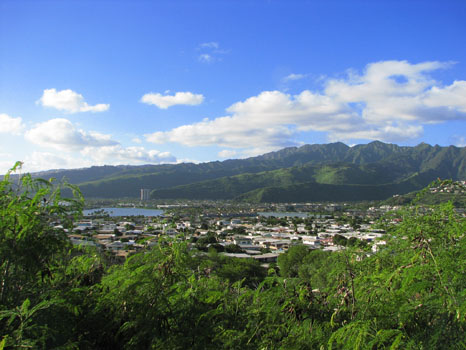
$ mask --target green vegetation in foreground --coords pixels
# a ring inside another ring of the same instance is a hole
[[[0,349],[332,349],[465,349],[466,342],[466,219],[456,214],[451,204],[436,206],[426,212],[419,207],[405,209],[386,218],[386,245],[381,245],[377,253],[371,255],[369,247],[354,245],[341,252],[310,251],[299,245],[291,247],[288,252],[280,256],[277,266],[265,271],[253,261],[229,259],[220,256],[214,251],[205,254],[189,249],[187,244],[163,240],[149,251],[133,255],[120,265],[112,265],[98,251],[72,247],[62,229],[53,224],[59,222],[70,228],[74,216],[82,207],[82,197],[75,187],[73,197],[64,201],[60,194],[61,190],[48,181],[35,180],[26,174],[15,186],[8,174],[0,184],[1,199],[0,245]],[[403,219],[399,225],[390,224],[392,217]]]

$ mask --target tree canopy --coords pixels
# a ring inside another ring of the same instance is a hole
[[[332,253],[321,250],[310,250],[303,245],[293,246],[279,258],[277,267],[264,268],[250,258],[245,260],[223,257],[213,249],[206,253],[191,248],[188,243],[163,238],[153,248],[130,256],[123,264],[111,264],[100,251],[70,245],[66,230],[80,214],[82,199],[78,189],[71,186],[74,196],[63,199],[61,189],[70,185],[35,179],[26,174],[14,180],[8,173],[0,184],[1,201],[0,242],[0,349],[34,348],[39,349],[390,349],[465,349],[466,319],[466,220],[449,204],[426,208],[415,206],[394,214],[402,223],[388,225],[383,245],[375,252],[359,244],[347,244],[344,250]]]

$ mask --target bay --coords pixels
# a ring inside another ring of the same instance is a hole
[[[98,208],[96,209],[91,209],[83,211],[84,216],[89,216],[98,211],[102,210],[109,214],[109,216],[113,217],[122,216],[143,216],[147,217],[152,216],[159,216],[163,214],[163,210],[154,209],[134,208]]]
[[[259,212],[256,214],[266,217],[272,217],[272,216],[277,218],[292,217],[297,217],[304,218],[308,217],[308,213],[300,212]]]

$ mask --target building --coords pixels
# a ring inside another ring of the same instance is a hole
[[[148,189],[141,189],[140,195],[140,199],[141,201],[145,201],[150,199],[150,191],[152,190]]]

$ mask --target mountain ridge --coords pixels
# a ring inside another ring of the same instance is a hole
[[[400,185],[414,176],[421,176],[423,180],[418,185],[435,180],[438,177],[459,180],[466,179],[466,148],[452,146],[444,147],[436,145],[432,146],[424,143],[411,147],[374,141],[367,144],[356,145],[351,147],[340,142],[325,144],[310,144],[297,147],[290,147],[258,156],[241,159],[233,159],[196,164],[190,163],[130,166],[131,165],[107,166],[95,166],[88,168],[49,171],[32,174],[36,177],[50,176],[59,179],[66,177],[69,182],[79,186],[85,197],[115,198],[124,197],[138,198],[140,188],[148,188],[153,190],[152,197],[161,199],[176,198],[192,199],[191,194],[196,193],[196,199],[247,199],[246,193],[262,189],[269,194],[272,187],[278,192],[287,192],[282,189],[288,187],[288,193],[292,193],[295,185],[304,188],[323,188],[327,186],[352,186],[359,185],[382,186],[393,191],[406,188],[412,191],[418,189],[415,184],[403,186]],[[351,197],[358,201],[357,191]],[[333,194],[327,200],[337,200]],[[313,198],[311,191],[308,197],[311,202]],[[392,193],[388,190],[379,193]],[[328,188],[329,194],[334,191]]]

